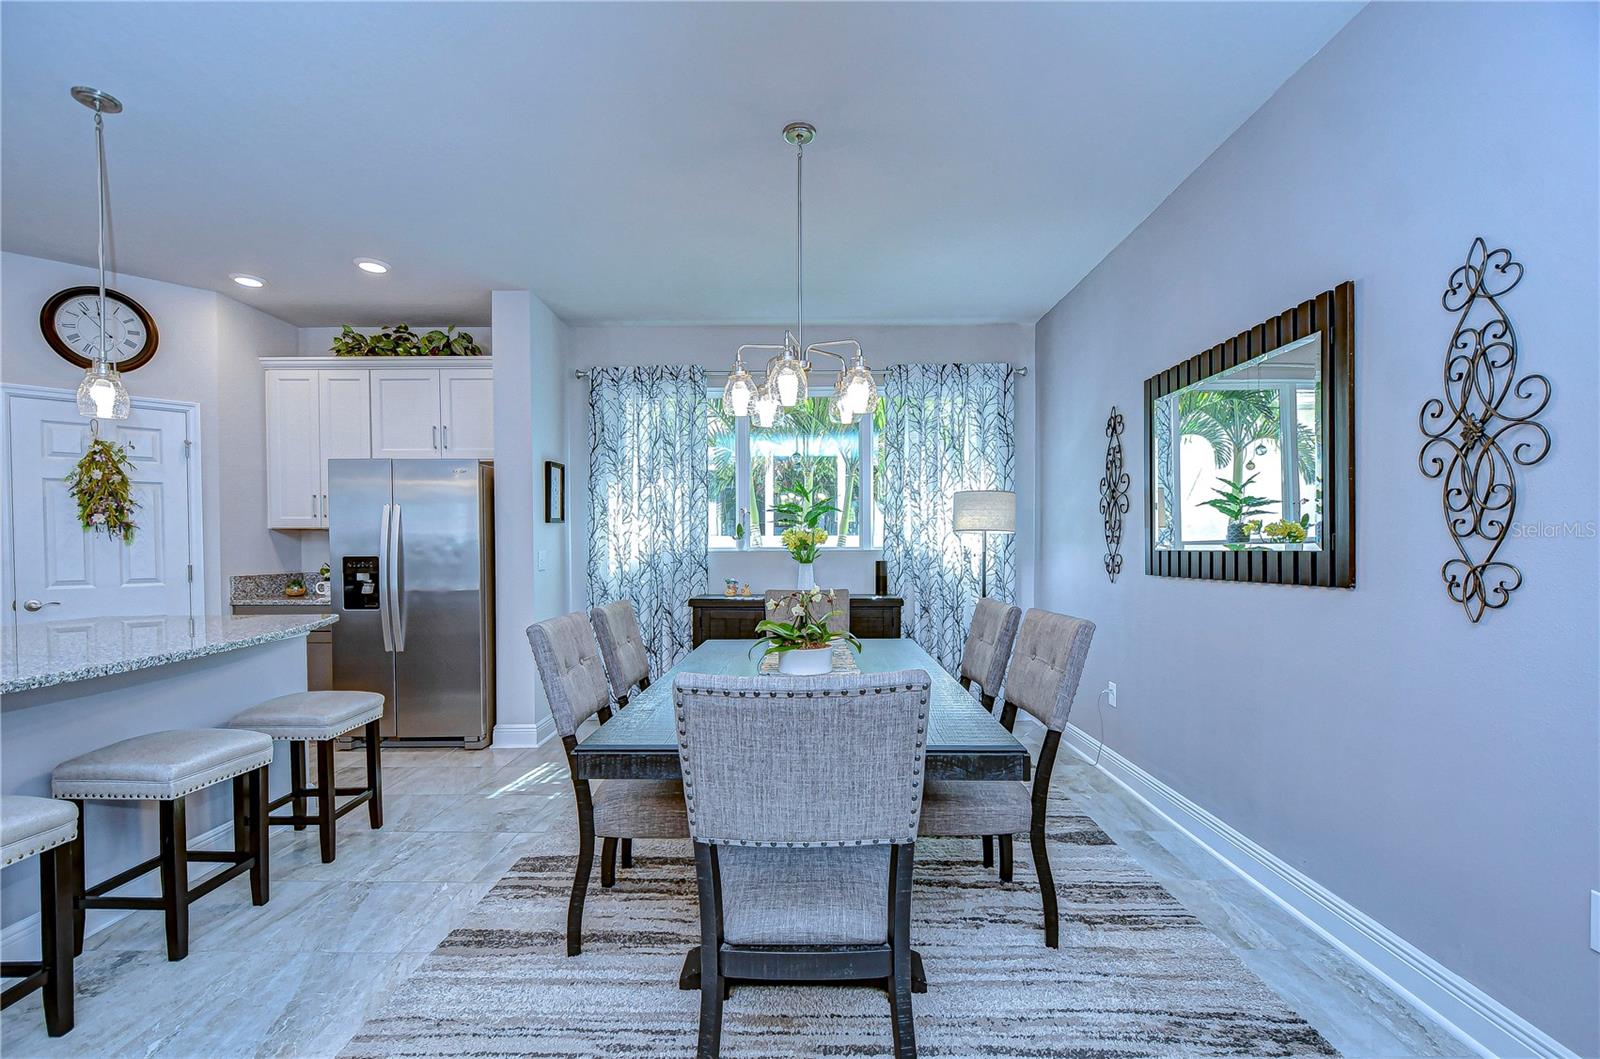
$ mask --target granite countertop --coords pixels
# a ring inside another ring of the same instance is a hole
[[[82,680],[121,674],[306,635],[338,622],[337,614],[210,616],[192,619],[172,616],[111,617],[7,627],[0,639],[0,694],[10,694]]]
[[[321,579],[318,571],[300,573],[282,573],[235,575],[230,578],[230,606],[237,607],[270,606],[304,607],[311,609],[332,610],[332,599],[328,596],[317,596],[311,588]],[[290,579],[299,576],[307,588],[306,594],[298,597],[284,596],[284,591]]]

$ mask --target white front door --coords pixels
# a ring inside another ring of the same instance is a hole
[[[137,530],[131,545],[101,532],[87,533],[78,522],[77,509],[65,482],[91,441],[90,421],[78,416],[71,393],[33,390],[5,393],[9,502],[4,526],[9,594],[6,619],[22,624],[106,616],[147,615],[196,615],[204,609],[200,570],[200,495],[190,462],[198,468],[199,454],[190,447],[191,413],[167,402],[134,402],[128,420],[101,420],[102,437],[126,447]]]

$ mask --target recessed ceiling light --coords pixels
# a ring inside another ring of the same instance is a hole
[[[260,288],[266,285],[264,280],[259,277],[247,274],[236,274],[230,274],[229,278],[238,285],[250,288]]]
[[[388,272],[390,268],[388,264],[380,260],[369,258],[358,258],[353,260],[357,267],[366,272],[374,274],[383,274]]]

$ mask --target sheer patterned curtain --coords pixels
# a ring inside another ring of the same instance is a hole
[[[708,411],[704,370],[691,366],[595,368],[590,381],[590,525],[587,573],[591,603],[597,605],[626,599],[635,607],[653,674],[659,675],[691,649],[690,597],[707,589],[708,553],[706,444]]]
[[[953,530],[953,496],[958,490],[1015,488],[1015,375],[1006,364],[910,364],[889,367],[884,392],[888,405],[882,445],[882,481],[876,488],[883,516],[884,553],[891,588],[905,599],[903,630],[952,673],[957,670],[975,603],[980,594],[981,535],[956,535]],[[1013,598],[1016,578],[1014,534],[989,535],[989,595],[1006,600]]]

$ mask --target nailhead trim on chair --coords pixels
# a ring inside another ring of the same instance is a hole
[[[40,842],[35,848],[31,847],[24,851],[6,858],[1,866],[10,866],[76,839],[78,832],[76,821],[70,827],[70,833],[63,836],[59,835],[52,840]],[[37,838],[43,839],[51,833],[47,832]]]

